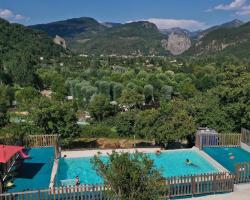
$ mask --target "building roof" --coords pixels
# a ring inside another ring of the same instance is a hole
[[[16,156],[14,155],[25,148],[21,146],[14,146],[4,145],[0,145],[0,163],[6,163],[14,156]]]

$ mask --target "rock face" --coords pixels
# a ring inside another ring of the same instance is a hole
[[[59,45],[63,47],[65,50],[67,48],[66,41],[65,42],[64,38],[61,37],[57,35],[56,36],[54,39],[54,43]]]
[[[191,47],[191,41],[187,34],[183,32],[184,33],[177,33],[173,32],[169,35],[168,40],[162,40],[162,46],[167,50],[171,52],[171,54],[175,55],[179,55],[183,53]]]

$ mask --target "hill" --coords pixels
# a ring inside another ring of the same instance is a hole
[[[161,42],[166,36],[163,35],[154,24],[147,22],[134,22],[125,24],[113,23],[108,22],[102,24],[94,19],[86,17],[77,18],[45,24],[31,26],[31,28],[41,30],[48,33],[50,36],[54,37],[58,35],[66,40],[67,47],[74,51],[78,53],[93,54],[102,54],[133,55],[148,54],[146,55],[159,54],[165,54],[169,52],[163,47]]]
[[[194,42],[192,46],[186,53],[186,55],[193,55],[195,56],[211,54],[211,55],[215,54],[220,55],[233,55],[239,57],[249,56],[250,38],[250,22],[239,26],[222,26],[206,33],[205,35],[195,42]]]
[[[23,85],[29,84],[34,82],[35,77],[33,76],[36,70],[32,67],[40,61],[40,57],[47,59],[60,56],[60,52],[61,53],[65,51],[58,45],[54,44],[52,38],[45,33],[37,30],[34,30],[18,24],[12,24],[5,20],[0,19],[0,82],[7,78],[15,83]]]
[[[100,33],[95,37],[84,43],[83,48],[83,53],[92,54],[102,54],[131,55],[146,55],[167,54],[166,50],[165,50],[160,42],[164,39],[164,35],[160,33],[156,26],[148,22],[143,21],[139,22],[134,22],[113,27],[104,31]]]
[[[76,18],[65,20],[50,23],[46,24],[41,24],[30,26],[31,28],[41,30],[47,33],[52,37],[54,37],[58,35],[65,38],[69,38],[76,37],[77,35],[85,33],[86,34],[93,34],[106,29],[106,26],[103,25],[99,23],[99,22],[92,18],[86,17],[82,17],[80,18]]]
[[[4,59],[4,57],[6,57],[10,54],[15,55],[13,54],[22,53],[30,53],[34,55],[32,56],[45,56],[43,57],[49,56],[47,57],[54,56],[59,55],[59,54],[62,50],[60,46],[54,44],[52,38],[47,35],[46,33],[28,28],[22,25],[16,24],[12,24],[5,20],[0,18],[0,49],[2,49],[5,51],[0,51],[1,58]]]

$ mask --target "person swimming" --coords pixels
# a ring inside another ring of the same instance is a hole
[[[185,162],[187,165],[191,165],[192,163],[192,161],[188,159],[187,158]]]
[[[80,185],[80,181],[79,176],[76,176],[75,181],[76,186],[79,186]]]

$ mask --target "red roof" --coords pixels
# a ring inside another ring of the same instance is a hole
[[[0,163],[6,163],[17,153],[23,149],[25,148],[21,146],[12,146],[4,145],[0,145]]]

